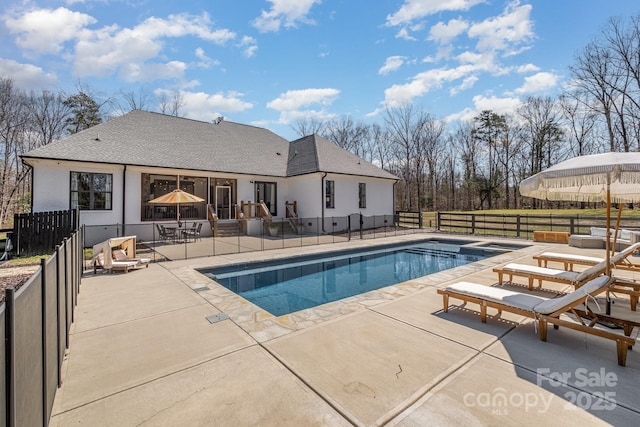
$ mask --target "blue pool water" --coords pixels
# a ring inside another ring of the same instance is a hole
[[[352,253],[313,259],[293,259],[270,263],[247,264],[210,269],[201,271],[225,287],[274,315],[279,316],[399,283],[444,270],[450,269],[496,255],[495,251],[489,250],[469,249],[456,245],[437,243],[422,243],[408,246],[388,248],[364,253]]]

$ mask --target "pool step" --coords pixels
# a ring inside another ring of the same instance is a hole
[[[437,255],[435,256],[454,258],[458,256],[456,252],[447,251],[439,249],[429,248],[406,248],[404,252],[421,255]]]

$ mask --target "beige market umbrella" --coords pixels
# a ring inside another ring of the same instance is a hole
[[[204,199],[180,189],[174,189],[174,190],[164,195],[154,198],[147,203],[154,204],[175,204],[177,211],[177,219],[180,223],[179,205],[187,203],[197,203],[204,202]]]
[[[610,152],[606,153],[576,157],[557,164],[545,170],[522,181],[519,188],[521,195],[542,199],[557,201],[605,202],[607,210],[606,235],[606,248],[607,274],[610,274],[609,268],[610,250],[610,225],[611,203],[633,203],[640,202],[640,152],[628,153]]]

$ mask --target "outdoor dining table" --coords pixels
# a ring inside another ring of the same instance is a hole
[[[181,223],[177,226],[165,226],[164,228],[172,233],[174,237],[174,243],[181,243],[185,242],[187,243],[190,241],[189,236],[186,232],[192,229],[188,227],[183,227]]]

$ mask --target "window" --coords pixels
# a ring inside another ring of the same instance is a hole
[[[178,205],[173,204],[161,205],[148,203],[150,200],[169,193],[177,188],[200,197],[207,200],[207,189],[208,181],[206,177],[202,177],[150,174],[143,173],[141,177],[142,185],[142,198],[141,202],[142,206],[141,217],[142,220],[176,220],[178,216]],[[198,219],[206,219],[206,203],[188,203],[179,205],[181,220]]]
[[[260,182],[256,181],[255,184],[255,199],[257,203],[263,200],[269,211],[272,216],[277,216],[277,187],[276,183],[270,182]]]
[[[80,172],[71,172],[71,180],[70,205],[71,209],[90,210],[112,210],[112,174]]]
[[[362,209],[366,208],[366,183],[359,183],[359,208]]]
[[[327,179],[325,186],[325,188],[326,208],[335,208],[335,185],[334,181],[328,180]]]

